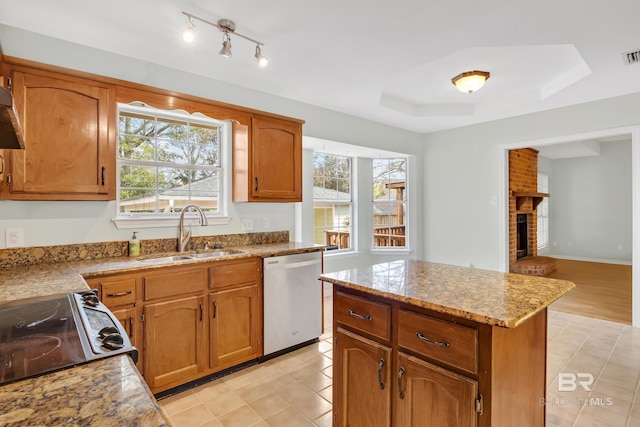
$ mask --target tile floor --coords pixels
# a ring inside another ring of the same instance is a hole
[[[640,426],[640,330],[621,324],[549,310],[548,334],[547,427],[625,427]],[[331,426],[332,376],[331,312],[326,310],[325,333],[318,343],[182,393],[160,400],[160,404],[175,427],[215,426],[234,427],[278,427]],[[584,390],[576,380],[576,391],[559,391],[572,388],[572,373],[579,380],[589,383],[590,375],[594,376],[590,391]],[[563,373],[564,382],[559,386],[558,373]],[[325,307],[331,308],[331,297],[325,300]]]

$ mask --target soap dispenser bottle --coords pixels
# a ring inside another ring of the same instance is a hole
[[[139,256],[140,254],[140,240],[137,238],[136,233],[138,232],[133,232],[133,235],[128,245],[128,252],[130,257]]]

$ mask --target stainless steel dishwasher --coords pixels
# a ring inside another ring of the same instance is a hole
[[[292,348],[311,341],[315,341],[322,333],[322,299],[323,295],[322,284],[318,279],[322,266],[322,251],[272,257],[263,259],[264,267],[264,356],[283,353]]]

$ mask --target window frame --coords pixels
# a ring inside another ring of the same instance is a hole
[[[372,253],[378,253],[386,252],[390,253],[411,252],[409,228],[410,230],[410,183],[409,156],[386,156],[372,159],[371,166],[371,179],[372,183],[371,204],[371,222],[372,226],[370,230],[370,245]],[[373,182],[374,162],[377,160],[398,160],[403,159],[405,163],[405,169],[404,173],[405,177],[404,198],[402,201],[394,200],[383,201],[375,200],[373,192]],[[381,204],[404,205],[404,242],[404,246],[375,246],[374,230],[376,225],[374,219],[375,206]]]
[[[329,199],[316,199],[314,193],[313,202],[313,233],[315,242],[315,233],[317,229],[322,229],[327,230],[327,226],[320,227],[316,227],[315,220],[316,206],[320,205],[329,206],[349,206],[349,223],[348,227],[349,239],[349,248],[344,248],[332,249],[326,254],[343,254],[357,251],[357,231],[355,216],[356,210],[354,194],[355,182],[354,174],[356,158],[352,156],[338,154],[317,150],[313,150],[313,161],[314,167],[311,180],[315,180],[315,158],[317,154],[349,159],[349,200]]]
[[[116,150],[119,148],[120,140],[119,120],[121,111],[127,113],[143,115],[155,119],[163,119],[181,122],[190,125],[212,126],[218,128],[217,165],[193,165],[169,162],[159,162],[154,155],[154,162],[135,160],[121,159],[116,151],[116,218],[112,220],[119,229],[124,228],[175,226],[182,212],[151,212],[127,214],[120,211],[120,196],[121,186],[120,171],[122,165],[138,165],[161,167],[168,167],[189,170],[203,170],[216,172],[218,177],[218,212],[204,211],[210,225],[225,225],[230,223],[231,219],[227,213],[230,194],[228,183],[230,182],[230,157],[229,142],[231,137],[232,127],[229,120],[221,120],[212,118],[200,113],[190,114],[183,110],[167,110],[151,106],[141,102],[116,104],[116,121],[118,125],[116,136]],[[185,219],[198,219],[195,212],[185,213]],[[158,184],[156,180],[155,191],[158,191]],[[157,148],[153,154],[157,154]]]

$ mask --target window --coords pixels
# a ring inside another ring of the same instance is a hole
[[[351,189],[352,185],[352,158],[349,157],[315,152],[313,160],[314,166],[313,184],[314,212],[314,243],[328,245],[335,249],[345,250],[353,248],[353,205]]]
[[[538,206],[537,211],[537,249],[540,250],[548,247],[549,235],[549,205],[548,199],[546,196]],[[548,175],[542,173],[538,173],[538,191],[542,193],[548,193]]]
[[[118,104],[118,136],[117,159],[118,180],[117,199],[119,217],[136,216],[169,216],[191,203],[197,204],[209,215],[221,215],[223,211],[221,148],[221,140],[226,124],[203,116],[197,116],[173,111],[159,110],[145,106]]]
[[[407,248],[407,158],[389,158],[387,159],[373,159],[373,248],[391,247],[396,248]]]

